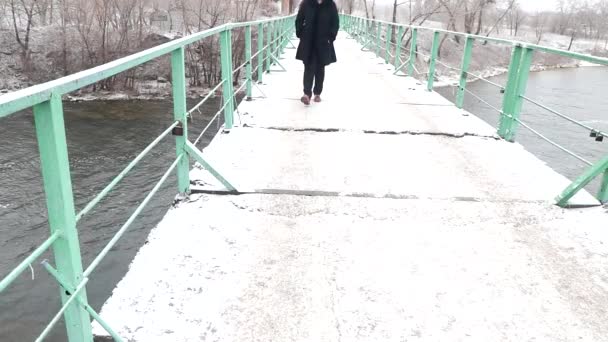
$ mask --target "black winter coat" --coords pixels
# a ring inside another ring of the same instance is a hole
[[[296,34],[300,41],[297,51],[296,58],[303,61],[306,64],[310,64],[315,53],[320,65],[327,65],[337,61],[335,50],[333,44],[337,36],[339,28],[339,19],[337,7],[333,0],[324,0],[322,4],[318,4],[318,0],[303,0],[299,9],[296,20]]]

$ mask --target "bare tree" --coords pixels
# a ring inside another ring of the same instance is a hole
[[[486,36],[490,36],[490,35],[498,26],[507,15],[512,9],[516,3],[516,0],[510,0],[507,7],[498,18],[490,29],[487,33]]]
[[[341,9],[347,14],[352,14],[355,8],[355,0],[341,0]]]
[[[540,44],[546,29],[547,17],[540,12],[537,12],[533,19],[532,26],[533,26],[536,38],[536,44]]]
[[[526,13],[522,10],[516,1],[508,12],[507,17],[511,36],[517,36],[520,28],[527,16]]]
[[[365,9],[366,18],[369,19],[371,14],[371,19],[375,19],[376,17],[375,8],[376,4],[376,0],[361,0]],[[371,5],[368,4],[371,3]]]
[[[15,38],[21,49],[21,58],[23,67],[26,72],[32,71],[33,67],[31,60],[31,51],[30,46],[31,30],[34,24],[35,6],[37,1],[33,0],[10,0],[10,10],[11,12]],[[23,25],[23,21],[25,21],[25,33],[19,27]]]

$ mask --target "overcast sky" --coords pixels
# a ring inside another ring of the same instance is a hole
[[[522,8],[527,11],[531,12],[535,12],[541,10],[556,10],[556,0],[522,0],[518,2]],[[392,4],[394,0],[377,0],[376,3]]]
[[[520,5],[524,10],[534,12],[540,10],[555,10],[556,6],[556,1],[554,0],[527,0],[523,1],[519,1]]]

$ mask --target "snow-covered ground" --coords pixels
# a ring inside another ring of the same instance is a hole
[[[292,60],[294,51],[289,49],[283,61],[288,71],[268,74],[252,100],[240,105],[236,127],[229,133],[220,133],[204,151],[205,159],[242,191],[255,192],[239,195],[195,194],[177,204],[154,229],[100,314],[124,339],[135,341],[498,341],[603,341],[608,334],[605,310],[608,300],[608,234],[605,228],[608,216],[603,208],[564,210],[553,205],[551,199],[569,182],[520,146],[496,139],[492,128],[477,118],[453,107],[436,93],[424,91],[424,85],[410,78],[396,77],[382,60],[362,51],[354,40],[341,37],[336,45],[340,63],[328,67],[324,101],[305,108],[293,94],[298,94],[302,64]],[[205,170],[196,167],[190,174],[198,191],[217,190],[216,183]],[[584,191],[576,200],[598,204]],[[97,335],[107,336],[100,326],[94,327]]]

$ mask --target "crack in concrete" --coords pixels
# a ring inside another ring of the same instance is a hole
[[[502,140],[501,138],[495,135],[488,135],[465,132],[460,134],[443,132],[413,131],[388,131],[366,130],[355,130],[332,128],[313,128],[305,127],[301,128],[293,127],[284,127],[270,126],[266,127],[244,126],[244,128],[253,128],[273,130],[288,132],[305,132],[328,133],[337,133],[341,132],[358,133],[380,135],[406,135],[417,136],[421,135],[428,136],[440,136],[452,138],[458,138],[473,137],[497,140]]]
[[[257,189],[249,191],[232,191],[212,189],[191,188],[191,194],[227,196],[260,195],[279,195],[309,197],[347,197],[358,198],[381,199],[406,200],[420,200],[443,201],[482,203],[499,203],[534,204],[540,204],[549,203],[549,201],[540,199],[534,200],[503,198],[505,199],[465,196],[443,197],[428,197],[415,195],[397,194],[378,194],[362,192],[343,192],[333,191],[311,190],[270,189]],[[590,206],[584,207],[596,207],[600,205]]]

